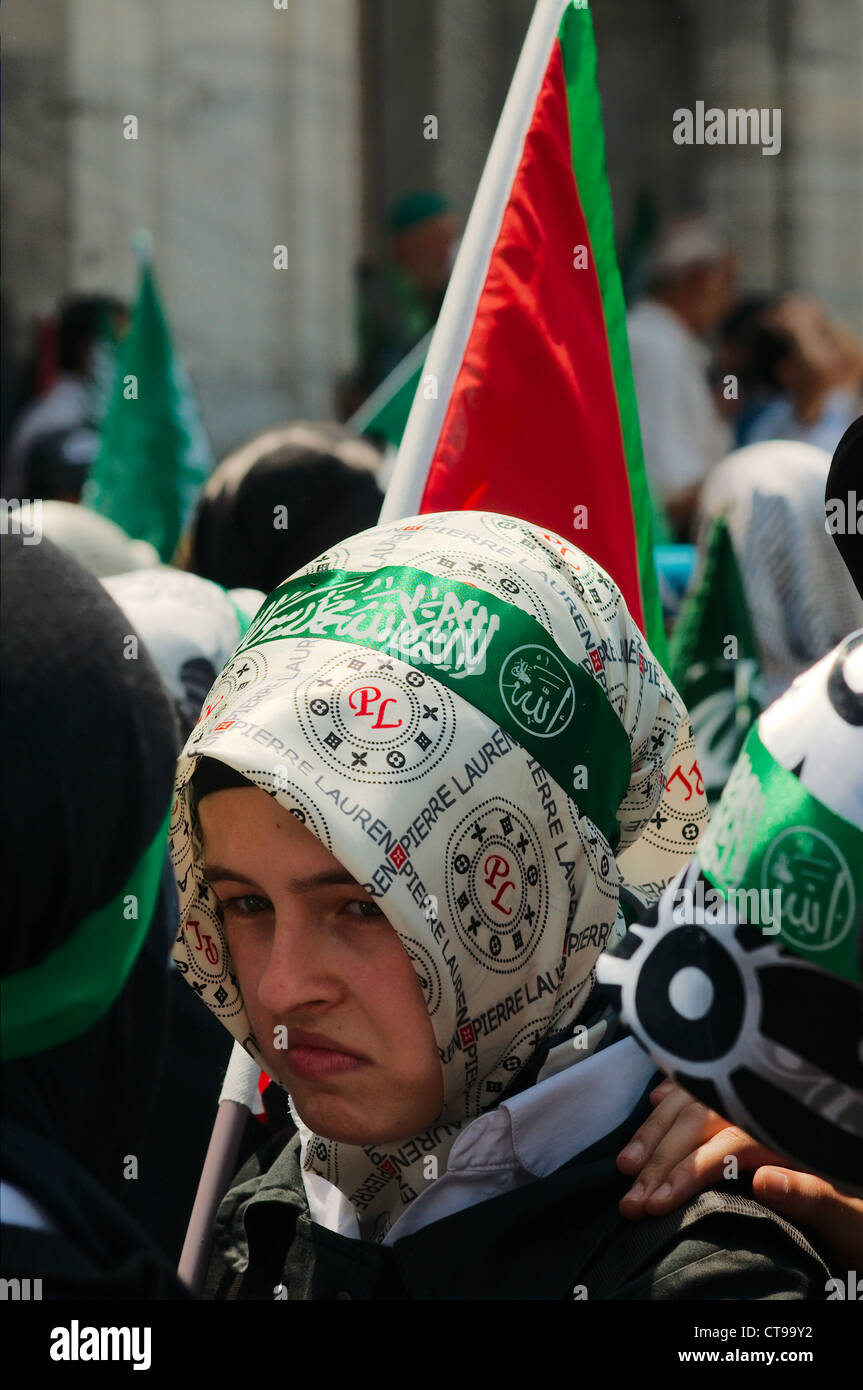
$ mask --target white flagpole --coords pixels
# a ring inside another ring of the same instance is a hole
[[[537,0],[526,37],[472,206],[440,314],[432,336],[423,376],[437,378],[437,399],[426,400],[421,390],[415,395],[392,478],[380,514],[381,524],[417,513],[453,387],[462,359],[534,110],[563,13],[571,0]]]
[[[263,1107],[257,1090],[261,1069],[235,1041],[221,1091],[213,1130],[204,1163],[178,1267],[178,1275],[193,1292],[200,1294],[203,1289],[212,1245],[214,1220],[217,1209],[235,1173],[237,1156],[248,1113],[261,1113]]]

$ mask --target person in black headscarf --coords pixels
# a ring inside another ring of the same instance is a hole
[[[174,713],[151,659],[131,642],[130,624],[95,578],[46,540],[32,548],[12,534],[3,544],[5,749],[2,797],[2,1069],[2,1277],[40,1280],[42,1298],[182,1298],[188,1296],[168,1264],[122,1207],[123,1192],[136,1179],[138,1158],[158,1075],[168,984],[167,955],[175,919],[165,871],[168,817],[177,737]]]
[[[260,434],[224,459],[206,485],[193,524],[186,568],[229,589],[246,586],[269,592],[287,576],[346,537],[376,524],[383,498],[375,477],[380,458],[374,447],[335,422],[298,422]]]
[[[826,526],[841,554],[858,592],[863,596],[863,414],[848,427],[836,449],[828,476],[825,496]]]

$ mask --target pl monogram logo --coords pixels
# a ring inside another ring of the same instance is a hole
[[[452,921],[459,938],[473,957],[499,974],[514,971],[530,955],[547,919],[548,893],[540,843],[531,822],[516,804],[499,797],[489,800],[465,817],[450,838],[445,855],[447,900]]]
[[[227,1019],[239,1013],[242,1007],[237,981],[230,969],[224,946],[221,924],[211,905],[212,891],[203,882],[199,884],[196,900],[190,906],[182,928],[181,937],[185,945],[186,959],[177,963],[178,967],[186,977],[193,990],[209,1004],[220,1017]]]
[[[515,883],[509,876],[511,869],[509,861],[500,854],[491,854],[486,860],[484,866],[484,880],[487,886],[496,890],[494,898],[491,905],[505,915],[510,916],[513,908],[505,906],[504,899],[509,890],[515,889]],[[498,880],[503,880],[498,886]]]
[[[371,727],[375,729],[401,728],[404,721],[400,718],[386,722],[385,716],[387,705],[397,705],[398,700],[395,696],[385,697],[378,686],[367,685],[357,687],[348,693],[348,703],[352,711],[359,717],[367,717],[374,720]]]
[[[518,726],[536,737],[552,737],[563,731],[571,721],[575,708],[575,692],[569,675],[562,663],[551,651],[537,645],[528,644],[515,649],[502,663],[499,681],[500,695],[508,711]]]
[[[328,765],[354,782],[397,783],[412,780],[443,761],[455,737],[455,706],[448,691],[422,674],[392,659],[355,648],[349,656],[343,651],[318,670],[315,676],[296,686],[295,703],[302,727],[313,747]]]

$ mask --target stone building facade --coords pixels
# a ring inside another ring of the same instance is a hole
[[[387,209],[406,190],[439,186],[466,215],[532,10],[532,0],[243,0],[6,0],[4,7],[4,317],[11,351],[22,351],[34,315],[67,289],[104,288],[130,297],[136,280],[129,236],[140,225],[153,232],[157,270],[173,329],[197,382],[217,451],[277,419],[330,414],[334,383],[353,357],[353,269],[360,254],[380,251]],[[662,215],[705,209],[739,248],[747,287],[797,287],[819,295],[852,327],[863,333],[863,0],[593,0],[610,176],[619,238],[625,236],[640,194]],[[701,101],[722,108],[781,108],[782,145],[776,157],[749,146],[683,147],[673,142],[673,112]],[[288,247],[288,269],[273,268],[276,245]],[[423,136],[427,115],[437,116],[437,140]],[[129,115],[137,117],[137,139],[125,138]]]

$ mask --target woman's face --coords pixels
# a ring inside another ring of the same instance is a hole
[[[240,788],[217,791],[201,800],[199,812],[205,845],[206,875],[221,902],[229,948],[251,1024],[270,1073],[289,1090],[296,1111],[313,1132],[353,1145],[410,1139],[436,1119],[443,1107],[443,1075],[432,1027],[416,973],[398,935],[373,900],[314,835],[262,790]]]

